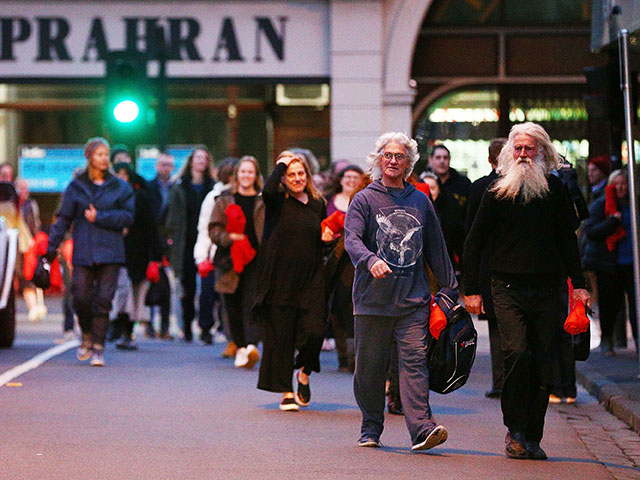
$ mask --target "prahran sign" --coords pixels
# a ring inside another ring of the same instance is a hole
[[[34,2],[24,1],[3,1],[0,10],[0,79],[23,78],[98,78],[104,75],[104,58],[107,51],[126,48],[151,53],[157,50],[158,40],[164,38],[168,76],[177,78],[262,77],[302,77],[325,78],[329,76],[329,39],[328,2],[317,0],[266,2],[262,1],[186,2],[118,2],[111,0],[96,2]]]

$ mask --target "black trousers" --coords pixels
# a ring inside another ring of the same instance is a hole
[[[504,381],[502,390],[501,403],[504,424],[511,432],[522,432],[527,440],[538,441],[542,439],[549,394],[556,382],[554,368],[554,351],[557,345],[558,324],[561,322],[563,313],[558,294],[561,279],[556,277],[533,276],[525,278],[519,276],[513,278],[503,277],[491,279],[492,292],[500,335],[504,361]]]
[[[229,327],[231,338],[237,347],[245,347],[249,344],[257,345],[259,338],[258,326],[252,317],[253,300],[255,295],[257,279],[257,262],[253,261],[246,266],[239,278],[238,286],[233,294],[224,294],[224,301],[229,321]]]
[[[323,341],[323,335],[304,332],[305,311],[292,307],[272,305],[264,305],[261,317],[261,323],[263,335],[263,354],[260,366],[258,385],[259,389],[275,392],[293,392],[292,379],[294,368],[301,368],[308,376],[313,371],[320,371],[319,357]],[[295,348],[299,350],[294,360]]]
[[[602,272],[600,271],[596,272],[596,282],[598,291],[599,313],[602,336],[610,340],[613,334],[616,319],[620,311],[624,312],[625,300],[625,293],[627,294],[629,309],[629,320],[631,325],[634,338],[638,339],[635,305],[635,296],[632,265],[617,265],[614,273]]]
[[[90,335],[92,343],[98,345],[104,345],[109,322],[108,316],[111,309],[111,305],[117,284],[118,275],[121,265],[117,264],[102,264],[89,267],[81,266],[74,266],[72,276],[72,286],[73,306],[77,315],[83,336]]]

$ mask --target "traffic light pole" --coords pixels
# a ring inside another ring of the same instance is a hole
[[[157,117],[158,131],[158,147],[160,151],[165,150],[167,145],[167,123],[168,107],[167,90],[166,67],[166,49],[162,46],[159,57],[158,86],[158,113]]]
[[[618,40],[619,48],[621,88],[624,102],[625,131],[626,135],[628,157],[628,176],[631,217],[633,257],[634,292],[636,300],[635,304],[636,312],[636,321],[640,326],[640,246],[638,242],[639,237],[638,200],[635,169],[636,170],[634,145],[633,128],[633,110],[630,79],[629,54],[629,34],[628,30],[624,29],[619,32]],[[639,358],[639,370],[640,368],[640,355]],[[638,347],[638,343],[636,343],[636,350]]]

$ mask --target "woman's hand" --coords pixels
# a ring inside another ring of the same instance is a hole
[[[388,273],[392,273],[392,271],[388,265],[382,260],[378,260],[371,266],[370,272],[375,279],[380,279],[385,278]]]
[[[465,307],[469,313],[478,315],[482,313],[482,314],[486,313],[484,308],[482,299],[481,295],[470,295],[464,297]]]
[[[91,223],[95,223],[97,212],[93,204],[90,204],[88,209],[85,210],[84,213],[85,218]]]
[[[321,240],[324,242],[330,242],[334,240],[334,234],[332,230],[328,227],[325,227],[323,231],[321,236]]]
[[[246,236],[245,234],[237,233],[233,232],[235,233],[229,233],[229,236],[232,241],[243,241]]]
[[[287,155],[282,157],[277,161],[277,164],[282,163],[284,163],[288,168],[288,166],[293,159],[295,157]]]

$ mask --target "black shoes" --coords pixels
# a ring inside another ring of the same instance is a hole
[[[403,415],[403,408],[400,395],[398,394],[387,394],[387,409],[390,414],[399,415]]]
[[[546,460],[548,458],[538,441],[526,441],[524,435],[520,432],[513,432],[509,431],[506,436],[505,441],[506,442],[505,453],[508,457],[518,459]]]
[[[496,399],[500,398],[501,394],[501,389],[496,389],[492,388],[492,389],[485,392],[485,397],[488,398],[492,399]]]
[[[202,332],[200,335],[200,340],[203,345],[212,345],[213,343],[213,337],[211,333],[209,332]]]
[[[303,407],[307,407],[310,403],[311,393],[309,384],[302,384],[299,380],[299,373],[300,372],[296,373],[297,385],[297,391],[295,397],[295,401],[299,406]]]
[[[288,397],[287,398],[283,398],[279,406],[279,409],[283,411],[298,411],[299,407],[294,398]]]
[[[137,346],[135,340],[129,337],[124,337],[121,341],[116,344],[116,348],[117,348],[121,350],[126,350],[130,351],[137,350]]]
[[[444,426],[438,425],[431,430],[426,432],[422,434],[417,438],[416,443],[412,446],[412,450],[415,451],[427,450],[432,448],[443,443],[447,440],[448,436],[448,432]]]
[[[529,441],[525,443],[526,449],[529,453],[529,458],[535,460],[545,460],[548,458],[544,450],[540,446],[539,442],[533,441]]]

